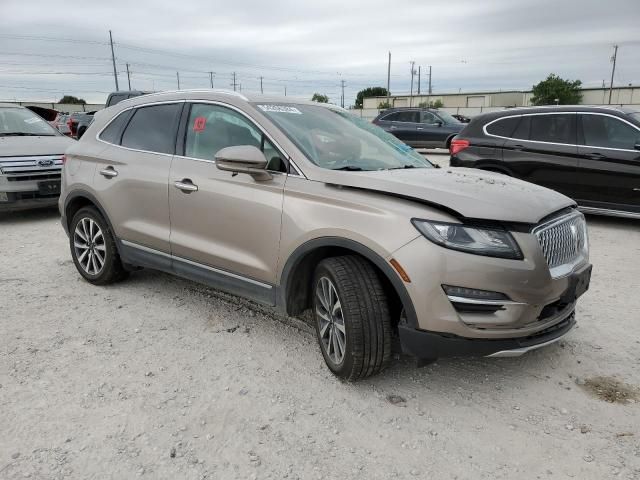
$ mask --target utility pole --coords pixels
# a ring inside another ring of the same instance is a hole
[[[117,72],[116,67],[114,49],[113,43],[112,34],[111,30],[109,30],[110,41],[110,45],[112,57],[113,70],[114,74],[115,83],[116,91],[119,91]]]
[[[419,66],[418,71],[418,77],[417,92],[418,96],[420,95],[421,91],[421,66]]]
[[[261,76],[259,77],[260,81],[260,86],[261,94],[263,94],[263,77]]]
[[[612,98],[612,93],[614,77],[616,64],[617,56],[618,45],[614,45],[614,53],[611,60],[613,64],[612,69],[610,86],[609,93],[609,97],[608,104],[611,104]]]
[[[131,90],[130,73],[129,69],[129,65],[127,62],[126,64],[127,77],[128,83],[128,88],[130,92]]]
[[[344,108],[344,96],[345,80],[341,80],[341,107]]]
[[[214,72],[210,71],[209,73],[210,77],[210,88],[213,88],[213,84]]]
[[[178,90],[180,90],[180,81],[179,72],[176,72],[177,82]]]
[[[390,77],[391,57],[391,53],[389,50],[388,57],[388,62],[387,83],[387,103],[388,107],[391,107],[390,102]]]
[[[287,94],[287,88],[285,84],[284,89],[284,95],[286,98]]]
[[[234,72],[232,73],[233,83],[232,81],[233,90],[236,91],[237,84],[236,81],[236,72]]]
[[[413,89],[414,78],[415,70],[414,68],[415,62],[413,61],[410,62],[411,68],[410,66],[411,74],[411,86],[409,103],[409,107],[413,106],[412,105]]]
[[[433,66],[429,65],[429,72],[428,91],[428,98],[427,105],[429,105],[430,101],[430,97],[432,93],[432,67]]]

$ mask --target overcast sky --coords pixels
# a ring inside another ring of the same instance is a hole
[[[566,78],[579,79],[587,86],[601,86],[603,81],[609,82],[613,44],[620,45],[614,85],[640,84],[640,0],[380,0],[332,0],[312,1],[252,0],[223,1],[215,0],[88,0],[72,2],[45,0],[0,0],[0,100],[55,100],[66,94],[81,96],[90,102],[104,103],[107,93],[115,89],[108,39],[109,28],[113,31],[120,89],[127,89],[126,63],[130,64],[132,88],[144,90],[176,89],[179,70],[181,88],[209,87],[209,71],[215,72],[214,87],[230,88],[234,70],[243,91],[260,92],[260,75],[265,93],[284,94],[308,98],[315,92],[327,94],[333,103],[339,103],[341,79],[345,81],[346,106],[353,103],[356,91],[368,86],[386,86],[388,50],[392,52],[391,93],[402,93],[410,91],[410,60],[422,67],[422,91],[426,91],[428,64],[433,66],[433,93],[503,89],[526,89],[552,72]]]

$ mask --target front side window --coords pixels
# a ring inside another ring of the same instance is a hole
[[[28,109],[9,107],[7,108],[0,108],[0,137],[7,136],[55,136],[59,133],[40,117]]]
[[[248,145],[257,147],[264,153],[268,163],[267,170],[286,172],[286,165],[281,155],[269,140],[251,123],[244,116],[233,110],[222,106],[207,104],[192,104],[187,125],[185,143],[185,156],[199,159],[214,160],[216,153],[221,149],[232,146],[243,146]]]
[[[616,118],[602,115],[581,115],[585,146],[633,150],[640,141],[640,131],[632,126]]]
[[[131,119],[122,135],[121,145],[125,147],[153,152],[169,154],[173,153],[175,142],[175,122],[176,116],[179,110],[180,104],[164,104],[140,107],[135,110]]]
[[[434,124],[439,121],[440,121],[438,117],[436,117],[433,113],[429,112],[421,112],[421,123],[426,124]]]
[[[531,123],[529,140],[534,141],[567,144],[575,144],[575,122],[576,114],[555,114],[553,115],[535,115],[531,116]]]
[[[305,104],[265,104],[255,103],[255,107],[263,112],[305,155],[313,163],[322,168],[337,170],[383,170],[405,168],[429,168],[433,165],[411,148],[381,128],[341,109]]]

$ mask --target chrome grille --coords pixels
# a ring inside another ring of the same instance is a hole
[[[559,277],[568,274],[574,266],[587,258],[588,254],[588,241],[586,223],[583,215],[577,211],[550,221],[534,229],[537,239],[553,277]]]
[[[13,176],[28,175],[36,175],[40,173],[50,174],[55,172],[59,172],[63,164],[62,155],[45,155],[43,156],[26,156],[4,157],[0,157],[0,172],[6,174]]]

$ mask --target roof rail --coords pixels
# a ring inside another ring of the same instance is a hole
[[[157,95],[171,93],[178,93],[183,92],[192,93],[196,93],[200,92],[205,93],[214,93],[230,95],[235,96],[249,102],[249,100],[247,97],[240,93],[236,91],[224,89],[215,89],[207,88],[209,89],[202,88],[197,89],[189,89],[173,90],[169,90],[158,92],[153,93],[148,95]]]

